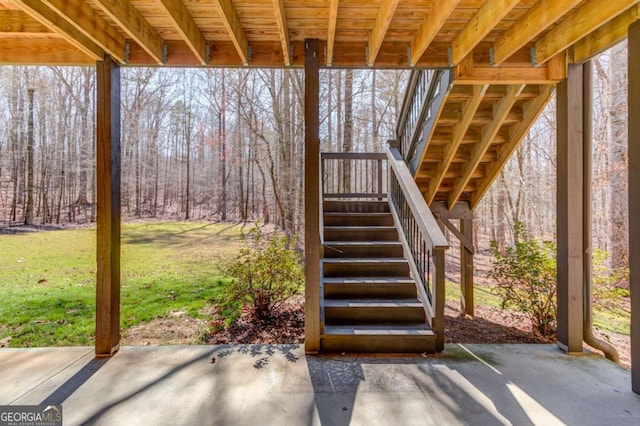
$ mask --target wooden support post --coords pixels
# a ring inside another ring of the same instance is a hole
[[[583,252],[584,248],[583,233],[583,156],[583,90],[582,65],[569,65],[567,79],[558,84],[557,91],[557,247],[558,254],[557,279],[558,283],[557,294],[557,338],[559,347],[569,353],[581,353],[583,336]]]
[[[640,215],[640,121],[637,117],[640,117],[640,20],[629,26],[628,41],[628,130],[628,163],[629,233],[629,260],[630,274],[629,281],[631,293],[631,343],[632,387],[633,392],[640,393],[640,223],[638,219]]]
[[[440,202],[433,202],[430,207],[444,233],[445,227],[460,241],[460,288],[461,292],[460,307],[460,314],[474,316],[474,290],[473,285],[474,279],[473,258],[474,254],[473,239],[473,212],[468,202],[458,202],[449,209],[448,203]],[[459,229],[455,227],[451,220],[459,220],[460,224]]]
[[[119,349],[120,335],[120,227],[121,221],[120,172],[120,67],[107,55],[103,61],[97,62],[97,72],[96,123],[97,127],[96,150],[97,190],[97,264],[95,353],[97,357],[110,357]]]
[[[320,159],[319,138],[319,75],[320,53],[318,40],[305,40],[305,172],[304,198],[305,202],[305,349],[307,353],[318,352],[320,348],[320,335],[321,331],[320,314],[320,262],[321,258],[319,217],[320,211],[320,176],[319,163]]]
[[[474,290],[473,286],[474,280],[473,252],[464,244],[460,244],[460,257],[461,275],[460,279],[461,295],[461,313],[471,316],[474,316]],[[468,241],[473,242],[473,219],[460,219],[460,231]]]

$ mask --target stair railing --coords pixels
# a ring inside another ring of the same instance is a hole
[[[373,198],[382,199],[387,196],[387,189],[386,168],[387,156],[383,153],[337,152],[322,152],[321,157],[321,171],[322,193],[323,199],[336,199]]]
[[[451,74],[449,70],[443,69],[414,69],[411,73],[405,94],[396,130],[396,136],[398,143],[398,149],[403,159],[409,164],[412,174],[416,171],[430,133],[449,86]]]
[[[388,196],[394,220],[400,225],[400,237],[409,262],[410,269],[417,284],[419,296],[423,303],[429,324],[436,334],[436,350],[441,352],[444,348],[445,263],[445,252],[449,247],[447,240],[437,223],[435,218],[427,205],[397,147],[395,141],[390,141],[387,153],[389,168],[389,191]]]

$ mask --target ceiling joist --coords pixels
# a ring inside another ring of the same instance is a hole
[[[520,0],[487,0],[456,37],[451,44],[451,55],[450,59],[451,65],[457,65],[493,30]]]
[[[421,25],[416,34],[411,42],[411,50],[410,65],[415,66],[444,24],[448,20],[450,15],[454,11],[460,0],[435,0],[428,14]]]
[[[164,41],[158,33],[128,0],[94,0],[94,3],[120,27],[125,31],[130,38],[147,52],[155,62],[159,65],[163,63],[164,49]]]
[[[580,63],[585,62],[604,50],[623,40],[627,36],[629,26],[634,22],[640,19],[640,5],[636,5],[626,11],[575,44],[572,49],[572,59],[573,63]]]
[[[176,29],[196,57],[199,63],[202,65],[207,65],[207,43],[202,33],[189,12],[186,8],[182,0],[159,0],[158,4],[162,7],[165,12],[172,21]]]
[[[488,165],[486,176],[478,185],[476,191],[471,198],[471,206],[474,210],[486,192],[495,180],[506,163],[518,146],[522,139],[542,112],[549,100],[553,91],[553,85],[541,86],[539,95],[525,104],[523,108],[523,119],[518,123],[513,125],[509,130],[509,141],[500,147],[497,154],[497,159]]]
[[[215,3],[216,7],[230,38],[234,45],[239,55],[242,62],[245,66],[249,64],[248,41],[242,26],[237,15],[235,8],[230,0],[216,0]]]
[[[274,6],[274,10],[281,44],[282,44],[283,55],[283,59],[284,65],[289,66],[291,65],[290,42],[287,23],[285,9],[284,0],[273,0]]]
[[[551,58],[575,43],[587,34],[589,34],[605,24],[614,18],[622,12],[637,4],[640,0],[590,0],[538,40],[535,45],[535,65],[543,64]]]
[[[369,38],[368,51],[368,65],[373,66],[392,19],[395,13],[396,8],[400,0],[383,0],[378,12],[374,27]]]
[[[457,124],[453,127],[451,143],[446,146],[442,161],[438,163],[434,177],[430,180],[425,199],[428,204],[432,203],[445,175],[449,168],[478,109],[489,86],[487,85],[475,85],[473,88],[473,95],[462,105],[461,118]]]
[[[125,41],[124,37],[92,8],[85,3],[78,0],[42,0],[42,2],[52,10],[65,19],[79,31],[83,33],[102,48],[106,52],[110,54],[117,60],[121,62],[125,62]]]
[[[532,40],[548,27],[568,13],[572,9],[579,4],[583,0],[542,0],[537,3],[499,38],[496,41],[493,47],[493,61],[492,65],[499,65]]]
[[[55,32],[59,34],[66,40],[95,61],[99,61],[104,59],[105,52],[101,47],[61,16],[40,1],[38,0],[14,0],[14,4],[45,26]]]
[[[333,55],[335,40],[336,27],[338,12],[339,0],[330,0],[329,9],[329,20],[328,24],[327,45],[326,62],[327,66],[331,66],[333,62]]]
[[[480,141],[473,149],[470,160],[464,165],[461,177],[456,180],[453,190],[450,195],[448,201],[448,206],[454,206],[459,199],[461,195],[490,145],[516,101],[518,96],[526,85],[509,85],[505,95],[494,107],[493,120],[482,127]]]

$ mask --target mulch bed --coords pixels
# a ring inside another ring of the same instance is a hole
[[[546,343],[550,342],[531,333],[529,319],[525,316],[489,307],[481,306],[476,306],[476,316],[472,318],[461,316],[453,305],[447,304],[445,312],[446,343]],[[254,321],[247,312],[243,312],[239,318],[227,328],[209,333],[205,339],[207,344],[271,344],[304,343],[304,301],[301,296],[286,303],[282,310],[269,319],[262,321]]]

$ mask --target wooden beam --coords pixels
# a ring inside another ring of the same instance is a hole
[[[95,353],[97,357],[109,357],[118,350],[120,341],[120,231],[121,223],[120,166],[120,75],[119,68],[107,54],[104,60],[97,63],[96,130],[97,218],[97,255],[96,322]]]
[[[411,50],[410,65],[414,67],[430,45],[437,34],[443,26],[457,6],[460,0],[435,0],[431,8],[411,42]]]
[[[280,41],[282,46],[284,62],[286,66],[291,66],[290,43],[284,3],[284,0],[273,0],[274,8],[279,35]]]
[[[216,0],[215,2],[218,12],[229,35],[242,61],[243,65],[249,65],[248,41],[246,37],[245,32],[240,22],[235,9],[231,0]]]
[[[521,1],[519,0],[486,0],[477,12],[465,26],[452,42],[451,47],[451,65],[458,65],[468,54],[472,52],[476,45],[480,43],[511,10],[514,7]]]
[[[396,10],[399,0],[382,0],[373,29],[369,38],[368,51],[368,65],[373,66],[385,36]]]
[[[559,347],[569,353],[582,353],[583,327],[583,254],[584,250],[583,233],[583,91],[582,65],[570,65],[567,79],[557,86],[557,261],[557,338]]]
[[[339,0],[330,0],[329,9],[328,33],[327,37],[327,41],[326,66],[332,66],[333,60],[333,55],[335,40],[336,27],[338,12]]]
[[[95,60],[78,49],[66,40],[59,38],[55,39],[49,38],[0,38],[0,64],[5,65],[32,65],[35,63],[41,65],[95,65]]]
[[[473,93],[470,99],[465,102],[462,108],[460,121],[454,127],[452,133],[452,138],[451,143],[446,146],[443,159],[436,167],[435,177],[430,180],[428,189],[425,198],[428,204],[432,203],[448,169],[464,137],[489,86],[487,85],[475,85],[473,88]]]
[[[202,33],[182,0],[159,0],[158,4],[173,22],[175,28],[189,47],[198,60],[201,65],[206,65],[207,61],[207,43]]]
[[[47,6],[65,19],[78,30],[83,33],[102,48],[103,50],[121,63],[125,61],[125,41],[124,37],[92,8],[86,2],[78,0],[40,0]]]
[[[640,116],[640,21],[636,21],[629,27],[628,36],[628,103],[629,107],[628,116],[637,118],[628,120],[628,197],[629,207],[628,211],[629,225],[629,284],[631,292],[631,360],[632,368],[631,375],[633,392],[640,394],[640,223],[637,219],[640,215],[640,120],[636,119]]]
[[[146,51],[158,65],[163,64],[163,51],[164,41],[158,33],[131,3],[129,0],[94,0],[94,3],[131,37],[131,39]]]
[[[541,0],[535,4],[514,24],[497,39],[493,47],[493,65],[499,65],[548,28],[554,24],[583,0]]]
[[[613,19],[627,9],[636,4],[639,0],[590,0],[574,13],[570,15],[542,37],[535,44],[535,64],[540,65],[578,41],[585,36],[589,34]]]
[[[471,206],[474,210],[478,205],[482,198],[495,180],[508,160],[519,145],[521,140],[527,133],[544,109],[548,102],[553,92],[553,85],[541,86],[540,94],[535,98],[527,102],[523,107],[523,116],[520,122],[511,126],[509,130],[509,141],[499,148],[496,161],[487,166],[487,170],[486,177],[479,183],[476,191],[471,198]]]
[[[473,149],[470,160],[464,165],[462,176],[456,180],[453,190],[448,199],[449,206],[453,206],[458,200],[464,189],[467,185],[474,171],[480,163],[485,153],[489,147],[493,139],[500,129],[505,118],[509,113],[521,91],[524,89],[524,85],[510,85],[505,95],[494,107],[493,121],[483,126],[481,132],[481,140]]]
[[[460,288],[461,292],[460,309],[461,314],[474,317],[474,272],[473,259],[474,255],[473,244],[473,219],[464,219],[460,221],[460,232],[470,244],[460,244]]]
[[[524,83],[531,84],[546,84],[557,83],[560,79],[558,75],[550,73],[549,67],[511,67],[507,68],[486,66],[482,67],[475,66],[472,70],[464,70],[457,68],[454,71],[454,78],[452,83],[455,85],[484,84],[520,84]]]
[[[634,22],[640,19],[640,5],[636,5],[626,11],[579,41],[572,47],[572,63],[579,63],[585,62],[601,52],[623,40],[627,35],[629,26]]]
[[[320,321],[320,263],[322,255],[320,240],[320,164],[319,109],[319,87],[320,45],[318,40],[305,40],[305,156],[304,173],[305,245],[305,352],[318,352],[320,348],[320,334],[322,330],[322,325]]]
[[[101,47],[82,32],[39,0],[14,0],[14,4],[28,14],[53,31],[59,34],[66,40],[95,61],[104,59],[104,51]]]

